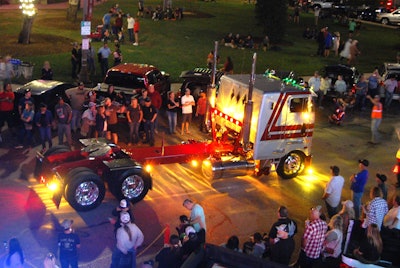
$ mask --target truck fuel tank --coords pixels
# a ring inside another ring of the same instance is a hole
[[[224,160],[208,159],[203,161],[202,167],[202,171],[204,176],[210,179],[215,179],[240,176],[249,175],[254,174],[255,164],[254,160],[250,159],[247,160],[245,159],[232,158],[228,160]]]

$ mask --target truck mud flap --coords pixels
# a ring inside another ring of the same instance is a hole
[[[62,196],[61,190],[60,192],[57,192],[53,194],[52,200],[54,204],[57,208],[58,210],[61,202]]]

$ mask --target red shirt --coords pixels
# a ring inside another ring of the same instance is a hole
[[[149,98],[151,99],[152,105],[158,109],[160,109],[162,105],[162,99],[160,93],[157,91],[152,92],[154,93],[148,93]]]
[[[206,109],[207,99],[205,98],[199,98],[197,104],[197,114],[202,115],[204,115],[206,113]]]
[[[140,26],[138,21],[136,20],[135,19],[134,28],[134,32],[139,32]]]
[[[12,111],[14,108],[14,99],[15,97],[13,92],[3,91],[5,92],[0,93],[0,111]]]

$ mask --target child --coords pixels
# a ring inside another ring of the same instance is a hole
[[[190,226],[189,220],[187,216],[186,215],[182,215],[178,218],[180,219],[180,223],[178,227],[176,227],[176,229],[178,233],[180,239],[183,240],[183,239],[186,234],[185,233],[186,227]]]
[[[100,105],[97,109],[96,120],[96,127],[95,125],[96,133],[96,137],[103,138],[106,136],[107,124],[106,120],[105,109],[104,105]]]

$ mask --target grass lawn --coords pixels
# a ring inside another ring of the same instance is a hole
[[[262,29],[258,27],[254,17],[254,5],[244,4],[242,0],[219,0],[215,2],[207,2],[195,0],[178,0],[173,2],[174,7],[183,7],[185,14],[184,19],[180,21],[153,21],[148,17],[140,20],[141,28],[139,36],[140,46],[136,47],[127,42],[121,46],[124,62],[150,63],[171,74],[172,81],[178,81],[181,71],[196,67],[205,66],[208,52],[214,49],[214,42],[221,39],[228,32],[252,35],[259,38],[263,37]],[[15,58],[35,64],[33,78],[38,78],[43,61],[50,60],[54,73],[54,79],[65,81],[70,81],[70,58],[71,42],[80,40],[80,27],[81,11],[76,23],[66,21],[66,10],[40,10],[34,22],[31,39],[32,44],[26,45],[17,44],[18,35],[21,28],[22,15],[20,10],[7,12],[3,12],[0,22],[0,32],[3,40],[0,44],[1,55],[11,54]],[[257,72],[262,73],[267,69],[292,70],[297,74],[303,76],[312,74],[314,70],[321,69],[324,65],[337,63],[339,59],[332,55],[328,58],[323,58],[314,56],[318,44],[313,40],[304,40],[301,35],[305,27],[313,24],[313,15],[301,13],[300,25],[288,24],[284,42],[278,45],[281,50],[273,51],[232,49],[227,47],[219,46],[220,63],[221,67],[227,56],[231,56],[234,63],[234,73],[249,73],[251,69],[251,60],[253,52],[257,52]],[[362,53],[358,60],[356,67],[362,72],[371,72],[373,67],[385,62],[395,62],[396,53],[400,50],[400,30],[386,28],[376,25],[363,24],[360,32],[357,36]],[[113,4],[118,3],[125,13],[135,14],[137,10],[137,1],[109,1],[95,6],[93,15],[92,28],[101,23],[102,16]],[[328,26],[330,32],[339,31],[344,39],[347,35],[347,26],[335,24],[331,19],[320,20],[319,26]],[[146,0],[145,5],[154,7],[163,1]],[[93,46],[97,49],[101,46],[101,42],[93,42]],[[102,79],[99,75],[92,79],[95,83]],[[126,32],[124,38],[129,38]]]

